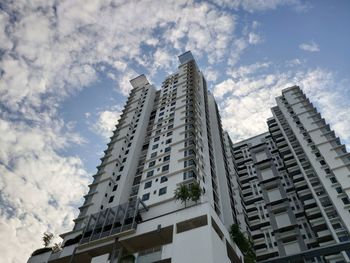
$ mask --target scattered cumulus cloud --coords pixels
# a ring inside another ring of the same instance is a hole
[[[0,154],[0,186],[1,192],[0,197],[1,201],[0,208],[1,212],[0,229],[0,247],[1,257],[4,262],[25,262],[30,254],[41,242],[41,236],[43,232],[50,231],[57,233],[70,230],[72,221],[77,215],[76,208],[81,201],[82,196],[87,190],[87,185],[89,178],[79,157],[71,156],[63,156],[58,153],[70,144],[80,143],[79,135],[66,132],[63,121],[43,121],[34,125],[29,125],[22,121],[13,122],[2,114],[0,122],[0,145],[1,149]]]
[[[251,32],[250,34],[249,32],[248,40],[249,44],[251,44],[255,45],[260,43],[264,41],[263,40],[258,34]]]
[[[107,140],[112,134],[113,130],[115,130],[115,125],[117,124],[121,114],[122,108],[118,106],[113,106],[110,110],[106,110],[98,112],[97,117],[97,121],[93,125],[92,127],[93,131],[105,138]]]
[[[299,45],[299,48],[302,50],[312,52],[319,52],[320,50],[319,46],[313,41],[308,43],[303,43]]]
[[[310,8],[310,5],[300,0],[212,0],[213,3],[230,8],[232,8],[236,10],[238,9],[242,9],[251,13],[272,10],[274,10],[282,6],[289,6],[293,8],[297,11],[300,12],[304,12]]]

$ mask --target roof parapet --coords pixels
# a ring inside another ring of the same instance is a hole
[[[188,51],[178,56],[178,58],[181,64],[182,64],[186,63],[192,60],[195,60],[191,52],[192,51]]]
[[[132,84],[133,88],[136,88],[141,87],[146,85],[150,83],[149,82],[147,78],[144,74],[142,74],[137,77],[130,80],[131,86]]]

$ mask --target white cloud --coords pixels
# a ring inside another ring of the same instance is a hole
[[[63,157],[57,152],[64,149],[71,143],[75,144],[80,139],[75,135],[64,131],[63,121],[43,122],[39,125],[31,126],[23,122],[12,123],[10,120],[0,119],[0,132],[2,136],[0,143],[0,172],[1,206],[0,247],[1,259],[5,262],[25,262],[32,251],[40,246],[42,233],[46,231],[57,233],[70,230],[72,226],[72,219],[77,216],[77,207],[83,194],[87,189],[88,178],[81,161],[78,157],[71,156]]]
[[[251,32],[250,34],[249,32],[248,39],[249,44],[251,44],[255,45],[260,43],[264,41],[263,40],[258,34]]]
[[[93,126],[93,131],[107,139],[111,136],[112,136],[112,131],[115,130],[115,125],[117,124],[121,114],[121,107],[117,106],[119,107],[114,107],[110,110],[106,110],[98,112],[98,117],[96,122]]]
[[[294,8],[295,10],[299,12],[308,10],[310,8],[309,4],[303,3],[302,1],[298,0],[212,0],[212,2],[218,5],[219,5],[231,8],[237,9],[241,8],[249,12],[260,12],[269,10],[273,10],[281,6],[290,6]]]
[[[313,41],[308,43],[303,43],[299,45],[299,48],[305,51],[314,52],[319,52],[320,50],[319,46]]]
[[[218,78],[219,76],[219,72],[211,67],[208,67],[208,68],[204,70],[204,75],[207,81],[211,81],[215,82]]]

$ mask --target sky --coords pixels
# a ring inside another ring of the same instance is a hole
[[[177,56],[188,50],[192,51],[218,103],[224,128],[229,132],[234,142],[267,131],[266,119],[272,116],[270,109],[283,88],[299,85],[349,149],[350,143],[350,1],[254,0],[226,0],[194,1],[188,0],[141,1],[103,0],[99,1],[73,0],[52,1],[48,0],[2,0],[0,4],[0,253],[2,262],[25,263],[31,252],[42,246],[42,232],[49,231],[56,235],[71,230],[84,194],[97,166],[131,88],[129,80],[143,73],[158,88],[166,76],[176,71],[178,65]]]

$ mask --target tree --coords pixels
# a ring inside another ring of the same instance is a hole
[[[196,183],[191,184],[189,193],[190,195],[190,199],[195,202],[196,202],[197,205],[197,203],[200,198],[201,194],[202,194],[202,190],[199,183],[198,182],[194,182]]]
[[[181,203],[185,203],[185,208],[186,206],[186,202],[191,198],[190,195],[189,189],[187,185],[182,184],[175,190],[174,195],[175,199],[177,200],[181,200]]]
[[[54,236],[53,234],[49,232],[45,232],[43,235],[42,239],[45,247],[48,247],[50,244]]]
[[[232,239],[237,245],[243,254],[244,256],[244,262],[247,263],[251,263],[255,262],[256,256],[253,247],[253,243],[245,237],[243,233],[241,232],[239,227],[237,224],[233,224],[230,230],[230,234]]]

